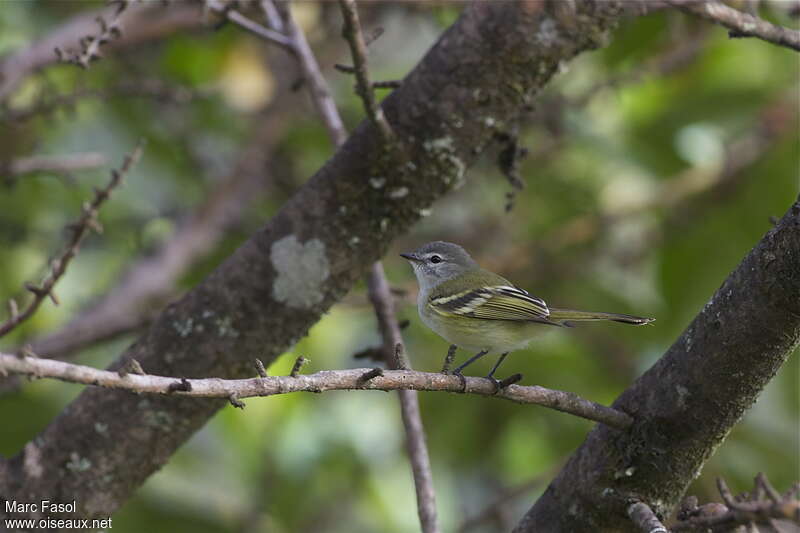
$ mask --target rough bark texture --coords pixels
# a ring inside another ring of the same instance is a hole
[[[475,3],[445,34],[383,106],[396,135],[406,144],[409,160],[400,164],[381,152],[376,129],[363,123],[328,163],[265,226],[192,291],[162,312],[147,332],[126,351],[111,368],[119,368],[128,358],[136,358],[148,372],[175,376],[232,378],[253,375],[252,359],[259,356],[267,364],[302,337],[313,323],[355,283],[385,250],[392,238],[408,228],[433,201],[462,182],[464,171],[491,138],[494,130],[514,118],[566,59],[600,44],[604,33],[620,15],[618,2],[582,2],[577,13],[565,16],[562,9],[550,12],[543,1]],[[15,458],[0,463],[0,498],[32,502],[45,497],[54,501],[77,501],[78,511],[69,517],[101,518],[113,513],[150,474],[164,465],[175,451],[223,405],[225,401],[135,396],[125,392],[89,389],[63,410],[53,422]]]
[[[799,198],[781,220],[744,259],[664,356],[617,399],[613,406],[630,414],[636,420],[629,430],[622,432],[602,426],[596,427],[557,477],[516,528],[515,532],[554,531],[586,532],[609,531],[637,531],[624,512],[632,499],[646,502],[661,518],[666,517],[712,453],[757,398],[761,391],[797,346],[800,338],[800,202]]]

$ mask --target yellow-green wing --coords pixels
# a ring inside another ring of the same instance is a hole
[[[467,317],[491,320],[530,321],[552,323],[548,318],[550,312],[545,302],[521,289],[508,285],[494,285],[468,290],[453,294],[449,294],[445,291],[436,291],[429,300],[431,307],[438,313],[445,315],[457,315]]]

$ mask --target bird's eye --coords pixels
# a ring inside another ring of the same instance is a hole
[[[434,255],[430,257],[430,262],[436,264],[441,262],[442,260],[442,258],[441,257],[437,255]]]

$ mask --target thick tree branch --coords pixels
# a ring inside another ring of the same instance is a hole
[[[800,202],[799,198],[776,226],[769,231],[733,272],[666,354],[615,401],[613,407],[634,416],[635,423],[624,433],[597,427],[516,528],[517,533],[537,531],[632,531],[632,524],[624,517],[629,501],[645,501],[658,516],[667,516],[708,458],[742,416],[800,341]]]
[[[622,429],[630,426],[632,419],[624,413],[581,398],[574,394],[540,387],[511,385],[495,394],[495,387],[489,380],[475,377],[466,377],[466,389],[462,389],[462,382],[458,376],[407,370],[387,370],[370,377],[364,376],[372,370],[367,368],[359,369],[324,371],[309,375],[271,376],[246,379],[221,379],[217,378],[191,379],[101,370],[86,366],[31,356],[0,353],[0,374],[12,373],[42,378],[55,378],[63,381],[142,393],[182,396],[196,398],[228,398],[234,395],[239,399],[297,392],[322,392],[334,390],[439,391],[493,396],[522,404],[536,404]],[[184,381],[189,385],[176,391],[175,384]]]
[[[252,374],[252,358],[259,357],[267,364],[297,341],[334,302],[338,301],[384,252],[391,240],[409,227],[432,202],[462,182],[464,172],[490,141],[496,125],[514,120],[546,82],[574,55],[602,44],[606,31],[623,15],[620,2],[588,2],[576,4],[577,16],[569,21],[553,17],[545,2],[478,2],[471,5],[395,91],[383,101],[383,111],[409,157],[407,164],[387,163],[379,131],[369,123],[362,123],[338,152],[286,203],[278,214],[194,289],[165,309],[144,334],[112,366],[113,371],[135,358],[150,372],[171,376],[236,378]],[[108,517],[153,472],[163,466],[175,451],[226,402],[173,397],[151,397],[145,406],[135,394],[89,387],[14,458],[0,462],[0,493],[20,501],[32,501],[45,494],[54,501],[77,501],[78,511],[69,517]],[[76,456],[91,467],[91,483],[81,472],[67,471],[61,467]],[[88,438],[99,425],[115,438]]]
[[[116,10],[112,7],[75,16],[40,39],[26,47],[0,58],[0,102],[4,101],[27,76],[49,65],[56,63],[59,59],[54,50],[58,48],[64,49],[76,44],[81,37],[94,33],[97,28],[97,18],[103,16],[107,17]],[[125,27],[122,35],[106,45],[106,49],[113,50],[130,46],[184,29],[202,27],[204,20],[201,3],[179,2],[170,3],[166,6],[160,2],[131,5],[125,12]]]
[[[111,178],[106,186],[101,189],[96,189],[92,200],[84,204],[82,213],[79,219],[68,227],[71,235],[62,253],[52,262],[50,270],[40,285],[26,284],[26,289],[33,294],[33,298],[22,310],[18,310],[16,302],[11,299],[9,304],[10,316],[6,321],[0,324],[0,338],[7,334],[33,315],[44,300],[51,299],[53,303],[58,304],[58,300],[53,291],[55,285],[64,274],[69,264],[77,253],[83,240],[91,230],[101,231],[101,227],[97,220],[98,210],[109,197],[111,193],[122,181],[124,177],[138,160],[141,155],[143,142],[140,142],[131,154],[127,155],[119,170],[112,170]]]
[[[721,25],[729,29],[731,37],[755,37],[774,44],[800,51],[800,31],[778,26],[755,16],[730,7],[719,1],[711,0],[666,0],[671,4],[686,12],[696,15]]]

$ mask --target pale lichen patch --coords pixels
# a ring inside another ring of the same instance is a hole
[[[24,462],[23,464],[25,472],[28,477],[35,478],[41,477],[44,471],[41,461],[41,451],[37,445],[33,442],[28,442],[24,448]]]
[[[173,327],[180,337],[185,338],[189,336],[192,332],[194,327],[194,320],[190,317],[184,321],[180,321],[176,320],[171,323]]]
[[[677,401],[679,408],[685,408],[686,400],[690,394],[688,389],[682,385],[676,385]]]
[[[463,178],[466,168],[465,162],[461,160],[454,145],[454,141],[452,137],[448,136],[445,136],[430,140],[424,142],[423,147],[440,165],[442,169],[441,178],[445,184],[454,186],[452,188],[459,188],[464,182]]]
[[[404,197],[409,194],[409,188],[404,186],[391,190],[388,196],[393,199],[399,199]]]
[[[276,273],[272,293],[275,300],[291,307],[302,309],[308,309],[320,303],[324,298],[323,286],[330,274],[330,269],[325,246],[323,242],[315,238],[311,239],[305,243],[300,243],[295,235],[289,235],[274,242],[271,247],[271,261]]]
[[[65,464],[66,469],[71,471],[75,473],[84,472],[91,468],[91,462],[88,458],[84,457],[80,457],[78,453],[73,451],[70,455],[70,460]]]
[[[557,43],[559,38],[559,34],[555,20],[548,17],[542,21],[536,34],[536,40],[543,46],[547,48],[555,46]]]

